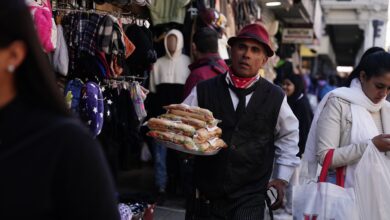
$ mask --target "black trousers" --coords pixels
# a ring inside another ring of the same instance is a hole
[[[186,220],[263,220],[264,216],[265,203],[265,199],[263,195],[259,194],[254,194],[252,195],[246,195],[239,198],[233,199],[226,197],[213,200],[209,200],[201,195],[197,198],[193,197],[191,201],[187,201]]]

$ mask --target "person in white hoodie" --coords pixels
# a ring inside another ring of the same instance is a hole
[[[164,44],[166,52],[166,55],[158,59],[154,65],[150,77],[149,88],[153,98],[151,98],[151,108],[149,112],[149,116],[157,116],[164,113],[163,106],[182,102],[184,89],[184,85],[190,73],[188,66],[191,62],[190,58],[182,53],[183,43],[183,35],[179,30],[173,29],[166,34],[164,40]],[[155,182],[159,193],[164,193],[167,185],[167,173],[166,160],[167,150],[166,148],[155,143],[153,143],[155,158]]]

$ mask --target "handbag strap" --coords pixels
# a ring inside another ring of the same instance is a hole
[[[333,158],[334,150],[335,149],[329,149],[327,153],[324,160],[321,172],[319,177],[319,181],[317,182],[326,182],[326,178],[328,173],[328,170],[331,164]],[[336,184],[339,186],[344,187],[345,180],[344,175],[344,171],[345,167],[339,167],[337,168],[336,169]]]

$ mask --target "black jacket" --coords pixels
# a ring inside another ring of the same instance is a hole
[[[222,138],[229,146],[223,149],[215,156],[203,157],[197,157],[195,161],[195,166],[196,186],[201,192],[209,198],[220,198],[226,196],[235,199],[256,193],[264,196],[269,179],[272,172],[273,161],[275,152],[274,139],[274,133],[275,127],[284,95],[280,88],[271,84],[264,79],[260,79],[257,83],[257,87],[254,92],[246,108],[246,112],[238,119],[233,107],[227,83],[225,82],[226,74],[198,83],[197,88],[199,107],[206,108],[212,111],[216,118],[222,120],[220,126],[223,132]]]
[[[293,112],[297,118],[299,122],[299,142],[298,144],[299,148],[299,152],[297,156],[301,157],[304,152],[306,143],[310,128],[313,117],[313,113],[308,99],[303,93],[298,99],[294,101],[290,101],[289,104]]]
[[[115,197],[114,187],[100,145],[92,139],[87,130],[75,120],[56,115],[27,103],[18,98],[0,110],[0,219],[29,219],[52,220],[57,219],[82,220],[89,219],[114,220],[119,218]]]

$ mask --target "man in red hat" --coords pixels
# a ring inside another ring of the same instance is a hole
[[[216,118],[223,121],[218,125],[223,129],[222,139],[228,144],[228,148],[223,149],[217,154],[213,156],[199,156],[195,158],[194,171],[194,182],[196,189],[193,202],[187,208],[187,219],[206,219],[259,220],[263,219],[266,197],[270,188],[275,188],[277,193],[275,202],[271,201],[270,208],[275,210],[281,206],[284,194],[284,189],[293,172],[295,167],[299,165],[299,158],[295,157],[298,152],[298,121],[289,107],[285,96],[282,90],[259,76],[258,71],[274,53],[269,44],[269,35],[263,26],[256,24],[251,24],[244,27],[236,37],[230,38],[228,42],[231,47],[232,64],[227,74],[224,74],[198,84],[184,102],[189,105],[202,107],[211,110]]]

